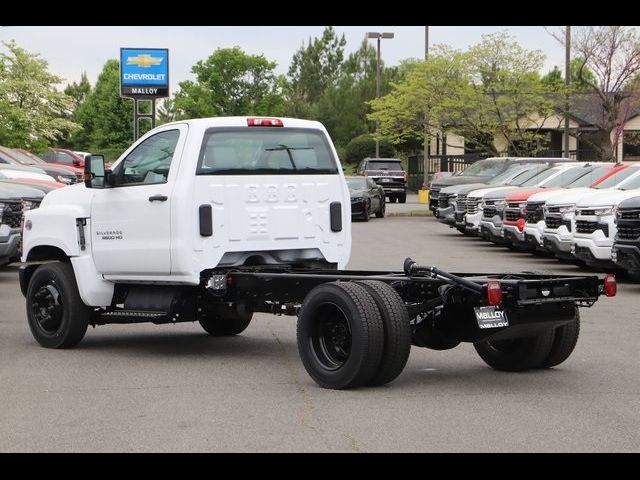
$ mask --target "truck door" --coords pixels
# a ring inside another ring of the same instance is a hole
[[[187,125],[174,125],[144,139],[114,167],[115,187],[96,190],[92,201],[92,214],[91,221],[93,258],[98,271],[104,275],[169,275],[171,271],[171,193],[187,131]]]

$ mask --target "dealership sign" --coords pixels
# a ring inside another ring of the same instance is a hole
[[[120,48],[120,74],[121,96],[140,99],[149,99],[169,97],[169,64],[168,49],[154,49]]]

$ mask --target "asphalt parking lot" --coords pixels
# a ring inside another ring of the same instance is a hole
[[[493,371],[482,362],[470,344],[443,353],[414,347],[405,372],[393,383],[383,388],[342,391],[321,390],[308,376],[298,359],[294,318],[258,315],[242,336],[224,339],[208,337],[197,324],[108,326],[90,329],[80,346],[67,352],[41,349],[30,336],[15,266],[0,271],[0,451],[490,451],[640,451],[640,321],[640,284],[623,283],[615,299],[602,298],[592,309],[582,309],[582,334],[576,350],[569,360],[554,370],[513,374]],[[427,217],[394,217],[353,224],[354,247],[350,267],[362,269],[400,269],[405,256],[452,271],[552,271],[558,273],[579,273],[577,267],[487,244],[477,239],[467,238]]]

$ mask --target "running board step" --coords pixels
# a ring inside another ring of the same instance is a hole
[[[166,312],[156,312],[129,310],[115,310],[117,311],[105,312],[101,312],[97,314],[94,323],[99,324],[118,324],[139,323],[148,322],[160,324],[165,323],[171,323],[179,321],[179,313],[175,317]]]

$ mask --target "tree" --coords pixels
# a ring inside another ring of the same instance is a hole
[[[84,102],[91,91],[91,86],[87,76],[86,72],[83,72],[79,83],[74,82],[70,84],[65,88],[64,93],[70,97],[73,101],[73,112],[77,111],[80,106]]]
[[[176,120],[177,116],[177,112],[174,99],[170,98],[165,98],[159,103],[156,116],[158,125],[172,122]]]
[[[541,81],[538,73],[544,62],[544,55],[539,51],[527,51],[516,43],[510,35],[503,33],[483,36],[482,41],[464,53],[441,45],[435,47],[428,61],[419,62],[410,66],[404,79],[396,84],[390,94],[372,102],[373,112],[368,118],[380,122],[379,135],[388,137],[394,144],[421,139],[426,130],[452,133],[464,137],[466,142],[473,145],[482,153],[496,155],[507,151],[516,155],[532,155],[546,148],[541,131],[543,124],[556,112],[557,102],[551,94],[550,88]]]
[[[133,136],[133,100],[120,98],[119,67],[119,61],[112,59],[106,62],[98,78],[94,89],[89,94],[77,111],[77,118],[84,129],[73,138],[73,143],[76,148],[98,150],[108,148],[125,148],[131,143]]]
[[[584,93],[589,91],[589,87],[587,83],[580,78],[580,69],[582,68],[583,60],[579,58],[573,58],[570,63],[570,70],[571,74],[570,83],[571,88],[569,93]],[[557,65],[554,68],[542,77],[541,81],[548,86],[554,91],[561,93],[564,93],[565,86],[564,79],[564,74]],[[591,81],[595,81],[595,75],[587,68],[583,71],[582,75]]]
[[[276,63],[268,61],[263,55],[248,55],[238,47],[217,50],[205,60],[198,61],[191,69],[196,76],[196,81],[184,81],[180,83],[180,89],[175,97],[175,107],[181,118],[192,118],[231,115],[282,115],[284,108],[284,102],[282,91],[284,80],[275,74]]]
[[[55,85],[61,83],[64,79],[49,72],[47,61],[19,47],[13,42],[2,42],[7,51],[0,54],[0,143],[10,146],[32,149],[40,149],[57,142],[79,128],[77,124],[69,119],[73,106],[70,96],[56,90]]]
[[[640,83],[634,80],[640,73],[640,39],[635,28],[620,26],[589,26],[576,28],[572,36],[572,49],[581,60],[578,75],[579,80],[587,85],[590,93],[590,116],[598,132],[582,139],[593,146],[604,161],[612,161],[616,160],[615,147],[621,138],[626,122],[638,112],[640,104]],[[564,35],[552,33],[557,40],[564,44]],[[596,78],[588,76],[586,71],[591,71]]]
[[[371,134],[364,134],[352,139],[346,146],[345,151],[345,155],[344,162],[351,164],[356,164],[366,157],[375,157],[376,148],[375,147],[375,140]],[[395,154],[395,150],[392,144],[387,139],[381,140],[379,145],[381,158],[392,158]]]
[[[294,55],[288,73],[287,93],[289,114],[296,117],[310,118],[314,107],[329,86],[334,85],[341,74],[344,58],[344,49],[346,42],[344,35],[338,37],[332,26],[325,28],[321,37],[312,39],[310,38],[305,48],[304,44]]]

